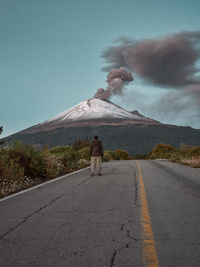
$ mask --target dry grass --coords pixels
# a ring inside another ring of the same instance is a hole
[[[181,163],[185,165],[186,165],[196,168],[200,168],[200,155],[199,157],[195,157],[190,159],[181,159],[180,162]]]
[[[182,143],[180,149],[176,149],[173,147],[169,145],[163,144],[157,144],[150,153],[149,156],[150,159],[154,159],[156,158],[163,159],[167,159],[173,162],[177,162],[186,165],[196,168],[200,168],[200,146],[196,146],[192,147]]]

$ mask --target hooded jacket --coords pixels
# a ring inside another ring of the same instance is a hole
[[[96,142],[95,140],[91,143],[90,148],[90,156],[92,157],[96,157],[103,156],[103,147],[102,142],[97,140]]]

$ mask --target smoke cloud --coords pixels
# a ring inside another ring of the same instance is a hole
[[[130,71],[136,77],[156,87],[168,89],[165,96],[154,100],[154,110],[158,117],[162,115],[165,116],[173,115],[174,117],[183,115],[182,117],[190,115],[191,119],[188,122],[199,120],[200,114],[200,31],[184,31],[182,32],[169,35],[162,38],[141,40],[134,40],[122,37],[117,40],[113,45],[104,50],[101,56],[105,59],[106,66],[101,70],[106,71],[123,67]],[[152,105],[149,103],[149,107],[147,106],[144,108],[153,110]],[[137,92],[142,95],[145,92]],[[132,94],[134,97],[134,89]]]
[[[176,87],[176,88],[193,84],[200,84],[200,78],[198,74],[200,70],[196,65],[200,57],[200,30],[195,32],[184,32],[167,36],[161,39],[155,39],[138,41],[130,40],[126,38],[121,38],[118,40],[119,44],[108,48],[102,53],[102,56],[109,65],[103,68],[104,71],[108,71],[114,68],[124,67],[152,84],[167,87]]]
[[[94,98],[99,98],[103,99],[107,98],[108,99],[113,95],[119,95],[123,93],[123,89],[124,85],[128,84],[129,82],[133,81],[133,77],[131,73],[128,73],[124,67],[121,67],[118,69],[113,68],[109,73],[107,76],[107,80],[108,86],[106,89],[106,90],[102,88],[99,88],[94,96]]]
[[[163,120],[167,120],[170,122],[178,122],[185,125],[190,125],[196,128],[200,128],[200,120],[199,122],[200,114],[200,85],[193,85],[185,88],[181,90],[175,90],[166,92],[163,96],[155,100],[151,107],[151,112],[158,117]]]

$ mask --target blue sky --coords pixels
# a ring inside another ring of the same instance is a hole
[[[193,0],[155,0],[83,0],[0,0],[0,94],[1,98],[0,111],[0,124],[5,128],[2,137],[6,136],[43,121],[69,108],[83,100],[93,96],[99,87],[106,87],[106,73],[100,70],[105,65],[101,53],[105,48],[111,45],[113,41],[121,36],[126,36],[138,40],[158,37],[186,30],[200,30],[199,18],[200,2]],[[147,107],[158,96],[164,94],[164,90],[140,82],[136,80],[127,87],[127,96],[121,97],[115,97],[110,100],[129,110],[138,109],[143,114],[168,123],[173,123],[179,125],[190,125],[196,128],[200,128],[200,124],[188,117],[169,115],[163,115]],[[140,88],[141,95],[131,101],[128,97],[135,88]]]

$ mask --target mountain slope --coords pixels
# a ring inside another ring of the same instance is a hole
[[[146,117],[142,115],[136,111],[130,112],[122,108],[117,105],[106,99],[91,98],[87,100],[83,101],[71,108],[43,122],[22,131],[24,133],[35,133],[41,131],[51,131],[60,127],[73,127],[77,126],[78,127],[83,126],[116,125],[125,125],[138,123],[147,124],[155,124],[160,123],[152,119]]]
[[[72,143],[79,138],[87,138],[92,139],[94,135],[98,135],[102,141],[105,149],[124,149],[133,154],[138,154],[149,153],[156,144],[161,143],[170,144],[178,148],[182,142],[192,146],[200,144],[200,130],[197,130],[190,127],[183,127],[171,125],[166,125],[145,117],[135,110],[136,111],[129,112],[107,100],[96,99],[92,99],[86,100],[48,120],[3,139],[5,144],[9,144],[16,140],[19,140],[25,143],[30,143],[40,148],[47,144],[51,146],[62,145],[66,145]]]
[[[45,124],[52,123],[59,124],[57,123],[62,123],[82,121],[98,119],[129,119],[139,121],[148,121],[146,122],[152,121],[154,121],[150,119],[140,115],[141,114],[132,113],[118,106],[110,101],[106,99],[103,99],[93,98],[84,101],[65,111],[48,120],[43,123]]]
[[[93,98],[84,101],[67,110],[48,120],[45,123],[53,122],[54,123],[77,121],[96,119],[108,118],[111,119],[128,119],[141,120],[141,117],[125,110],[109,101],[95,98]],[[143,119],[144,121],[149,119],[143,118]]]

